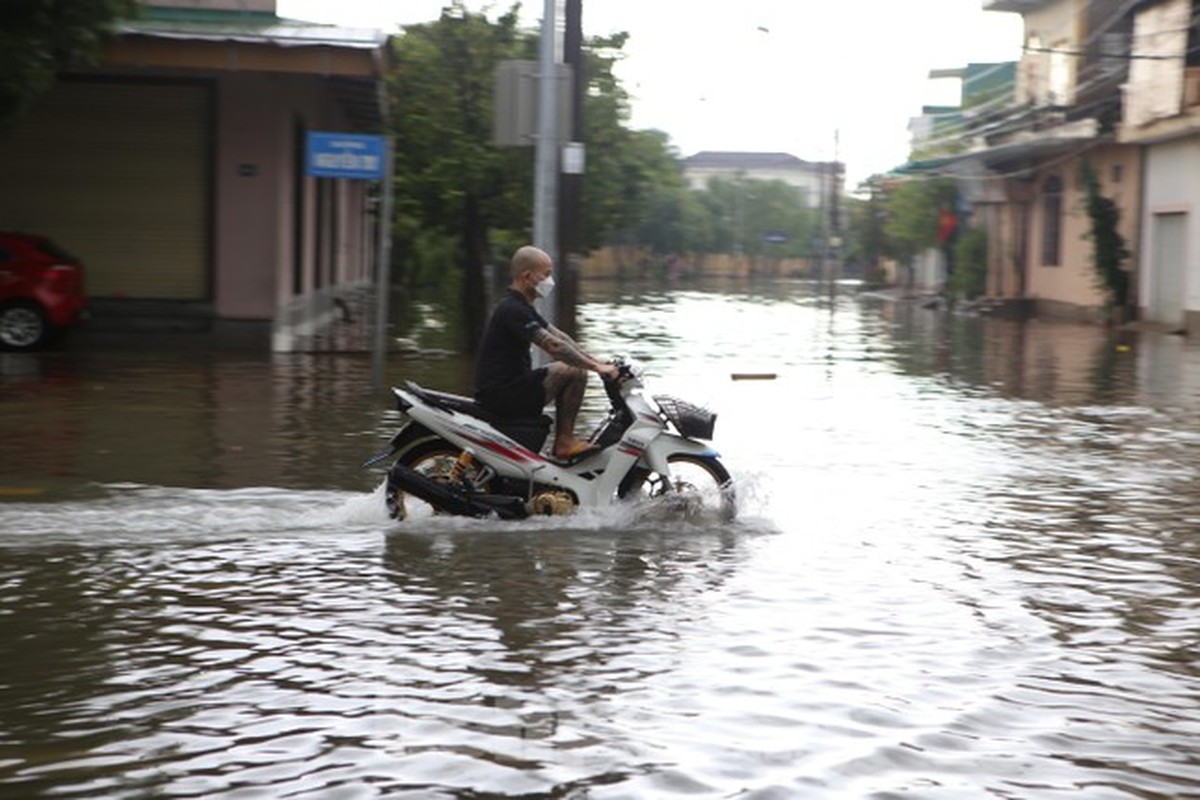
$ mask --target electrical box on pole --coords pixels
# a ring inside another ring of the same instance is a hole
[[[531,60],[511,60],[500,62],[495,69],[493,143],[503,146],[531,146],[535,144],[538,133],[539,81],[538,62]],[[556,128],[560,133],[560,139],[571,129],[573,70],[569,65],[556,64]]]

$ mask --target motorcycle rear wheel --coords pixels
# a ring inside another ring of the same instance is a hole
[[[690,519],[714,519],[724,522],[732,521],[737,515],[736,491],[730,473],[719,460],[710,456],[699,456],[680,453],[668,457],[669,475],[660,475],[644,469],[635,470],[623,488],[622,497],[636,501],[650,501]]]
[[[417,442],[399,454],[395,461],[436,481],[450,483],[453,469],[463,451],[443,439],[428,439]],[[387,501],[391,516],[396,519],[403,519],[409,516],[427,517],[440,513],[432,505],[397,488],[389,488]],[[462,479],[473,482],[480,468],[478,462],[474,462],[462,472]],[[482,493],[488,493],[487,482],[477,488]]]

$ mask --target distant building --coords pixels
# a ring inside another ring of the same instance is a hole
[[[939,148],[944,137],[961,128],[962,122],[962,109],[958,106],[936,106],[928,105],[922,107],[921,115],[910,119],[908,128],[910,133],[910,148],[913,152],[922,153],[926,150],[935,150]]]
[[[844,165],[839,162],[809,162],[786,153],[702,151],[682,160],[684,176],[692,189],[703,190],[711,179],[781,181],[802,191],[808,208],[816,208],[822,206],[822,197],[828,198],[835,185],[840,189],[844,178]]]
[[[990,122],[1005,119],[1011,105],[1017,77],[1016,62],[975,63],[959,68],[933,69],[928,76],[931,80],[951,79],[960,81],[960,101],[958,106],[923,106],[921,115],[910,120],[911,148],[918,158],[936,153],[953,153],[966,148],[970,142],[963,134],[968,129],[976,131]]]

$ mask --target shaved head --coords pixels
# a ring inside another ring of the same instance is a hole
[[[514,254],[510,263],[510,276],[513,281],[518,280],[525,272],[539,269],[551,263],[550,256],[543,250],[531,245],[526,245],[518,249]]]

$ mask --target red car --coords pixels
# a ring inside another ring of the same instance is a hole
[[[0,232],[0,349],[15,350],[34,350],[50,342],[66,328],[80,319],[87,307],[83,264],[76,258],[65,252],[46,237],[22,233]]]

